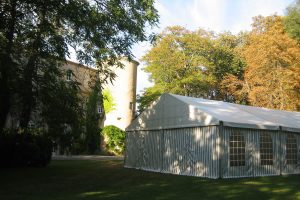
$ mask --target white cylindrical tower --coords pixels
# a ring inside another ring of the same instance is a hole
[[[116,73],[116,77],[114,81],[104,86],[104,90],[108,90],[111,95],[113,99],[113,103],[115,104],[114,108],[115,109],[106,114],[106,118],[104,122],[104,126],[110,125],[114,125],[124,130],[130,124],[133,119],[135,114],[136,100],[136,95],[137,73],[137,68],[139,64],[137,61],[130,61],[124,57],[121,61],[125,68],[114,68],[114,72]]]

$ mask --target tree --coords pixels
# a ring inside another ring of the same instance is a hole
[[[236,53],[235,48],[241,45],[241,41],[242,37],[236,36],[229,33],[223,33],[217,36],[213,33],[201,29],[194,31],[190,31],[178,26],[168,28],[161,33],[151,50],[142,58],[146,63],[145,71],[150,73],[150,79],[154,82],[154,86],[145,90],[143,95],[137,99],[140,105],[139,108],[140,112],[164,92],[167,92],[189,96],[232,101],[231,97],[224,89],[222,93],[219,84],[227,74],[233,74],[241,77],[243,73],[244,64],[240,56]]]
[[[138,113],[141,113],[153,102],[163,93],[163,90],[159,90],[161,89],[157,87],[149,87],[144,90],[142,95],[137,95],[138,111]]]
[[[72,149],[72,145],[74,142],[79,140],[83,131],[82,128],[84,123],[83,119],[84,111],[83,107],[77,105],[83,104],[83,98],[79,94],[80,90],[78,82],[75,80],[71,80],[67,82],[65,79],[65,74],[56,69],[55,65],[51,65],[55,67],[50,67],[46,68],[43,74],[43,80],[40,81],[39,100],[38,98],[39,106],[38,104],[39,109],[36,111],[35,115],[40,116],[41,120],[39,126],[42,126],[43,124],[47,124],[47,135],[54,141],[56,145],[60,147],[61,154]]]
[[[146,63],[145,71],[150,73],[150,77],[154,82],[154,88],[146,92],[151,95],[151,91],[155,91],[156,94],[167,92],[192,96],[204,96],[208,97],[212,95],[212,91],[209,89],[214,88],[215,80],[211,73],[207,73],[207,71],[210,66],[209,60],[207,58],[212,44],[210,40],[211,33],[201,30],[194,32],[189,31],[179,26],[170,27],[163,31],[159,36],[153,47],[143,58]]]
[[[237,91],[234,93],[244,96],[246,95],[248,100],[251,105],[283,110],[295,110],[299,109],[300,101],[300,67],[300,63],[299,59],[300,55],[300,46],[297,41],[289,37],[284,29],[282,17],[274,15],[266,17],[259,16],[254,18],[252,30],[244,47],[242,48],[241,53],[245,60],[247,65],[244,75],[244,79],[242,82],[237,80],[236,78],[231,77],[232,82],[230,83],[233,87],[235,83]]]
[[[44,69],[49,67],[56,61],[64,61],[69,54],[69,50],[68,45],[73,47],[76,52],[78,60],[84,64],[97,66],[105,79],[109,79],[113,73],[107,66],[116,64],[121,66],[117,59],[121,56],[127,56],[132,59],[131,48],[132,44],[139,41],[143,41],[148,39],[144,29],[147,24],[154,25],[157,23],[158,16],[153,4],[153,0],[137,1],[139,0],[123,0],[125,1],[111,0],[102,1],[94,0],[90,1],[74,0],[67,1],[61,0],[50,0],[46,2],[41,0],[3,0],[0,4],[0,102],[0,130],[2,130],[7,119],[8,113],[18,113],[14,117],[19,118],[21,127],[26,128],[34,110],[37,108],[39,98],[40,82]],[[13,111],[13,108],[19,108]]]
[[[237,79],[243,79],[244,71],[246,64],[237,50],[243,46],[245,41],[246,33],[241,33],[237,35],[233,35],[229,32],[225,32],[218,35],[214,42],[214,47],[211,54],[210,59],[212,63],[213,68],[212,72],[216,79],[217,84],[215,92],[216,99],[225,101],[230,102],[241,102],[240,99],[235,98],[235,96],[231,95],[229,89],[225,83],[229,77],[237,77]]]
[[[300,41],[300,0],[295,1],[295,4],[292,5],[287,8],[287,14],[284,19],[284,22],[285,28],[288,34],[295,39],[297,39],[299,43]]]

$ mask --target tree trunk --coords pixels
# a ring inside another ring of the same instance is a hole
[[[23,84],[24,89],[22,92],[22,106],[20,122],[20,127],[23,128],[27,128],[31,117],[32,111],[35,105],[35,95],[33,91],[33,87],[34,87],[33,83],[37,74],[37,67],[36,63],[39,58],[41,52],[40,52],[42,44],[42,35],[43,31],[42,27],[46,22],[46,20],[47,4],[43,4],[41,11],[40,18],[40,22],[38,25],[38,31],[36,37],[36,38],[33,43],[32,55],[30,57],[27,64],[24,69],[24,80]]]
[[[10,108],[10,89],[8,83],[8,77],[7,68],[8,63],[1,63],[0,83],[0,132],[2,131],[5,126],[6,120],[7,122],[7,118]]]
[[[0,64],[0,133],[5,128],[5,124],[7,120],[8,114],[10,110],[11,105],[10,98],[11,100],[10,83],[9,85],[10,80],[13,76],[14,68],[14,64],[11,58],[14,37],[16,22],[16,10],[17,4],[15,0],[11,0],[13,1],[10,1],[11,5],[10,12],[11,18],[9,21],[8,27],[8,31],[6,33],[7,44],[4,53],[1,57]]]
[[[33,77],[35,70],[35,56],[34,56],[30,58],[24,70],[24,78],[22,96],[22,108],[20,118],[20,127],[23,128],[27,128],[28,124],[30,120],[31,115],[34,104],[33,84]]]

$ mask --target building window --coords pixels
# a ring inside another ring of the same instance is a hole
[[[97,110],[98,114],[102,114],[103,112],[103,108],[100,106],[98,106]]]
[[[129,109],[132,110],[133,110],[133,102],[130,102],[129,105]]]
[[[260,157],[261,165],[273,165],[273,146],[272,139],[270,135],[271,134],[266,133],[262,133],[261,135],[260,133]]]
[[[245,166],[245,140],[243,135],[239,133],[235,132],[230,135],[230,145],[229,143],[230,151],[230,166]]]
[[[67,81],[71,81],[72,79],[72,71],[71,70],[67,70],[66,75],[66,79]]]
[[[297,140],[294,134],[287,134],[286,141],[286,158],[287,164],[297,164]]]

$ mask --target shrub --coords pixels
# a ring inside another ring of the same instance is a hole
[[[0,134],[0,155],[1,161],[0,167],[21,167],[30,166],[43,167],[50,163],[52,152],[52,143],[50,139],[46,136],[39,132],[33,130],[29,130],[21,133],[16,130],[8,130]]]
[[[102,131],[102,135],[103,135],[106,148],[108,151],[118,155],[123,154],[125,147],[125,143],[124,145],[125,139],[125,131],[124,131],[117,127],[112,125],[108,126],[105,126]]]

